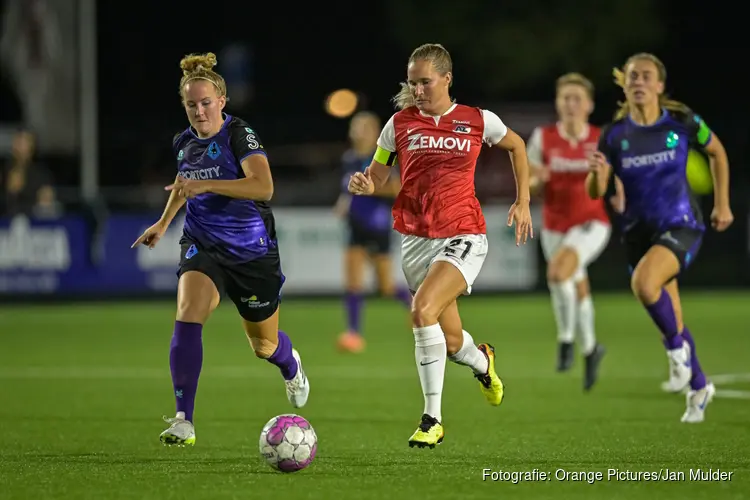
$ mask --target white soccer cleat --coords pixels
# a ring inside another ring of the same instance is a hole
[[[293,348],[292,353],[298,365],[298,369],[297,373],[293,379],[285,381],[287,397],[292,406],[296,408],[302,408],[306,403],[309,395],[310,387],[309,381],[303,369],[300,356],[297,350]]]
[[[163,420],[171,425],[164,431],[160,434],[160,440],[163,444],[168,446],[177,445],[177,446],[194,445],[196,440],[195,430],[194,426],[191,422],[181,418],[172,418],[164,416]]]
[[[692,376],[692,368],[690,359],[691,353],[690,347],[688,343],[684,342],[682,347],[667,351],[667,356],[669,361],[670,371],[670,377],[668,381],[662,383],[661,387],[665,392],[676,393],[683,391],[688,385]]]
[[[703,389],[697,390],[690,390],[686,397],[686,401],[687,405],[686,410],[681,419],[681,422],[686,423],[699,423],[704,421],[705,417],[705,410],[707,406],[712,400],[716,392],[714,384],[709,382]]]

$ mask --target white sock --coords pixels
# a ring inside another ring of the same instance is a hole
[[[552,301],[554,314],[557,325],[558,333],[557,338],[559,342],[573,343],[574,339],[574,335],[576,318],[576,291],[575,284],[572,279],[559,283],[550,283],[549,285]]]
[[[470,367],[475,374],[486,374],[488,370],[488,360],[484,353],[482,353],[474,343],[472,336],[465,330],[463,332],[463,343],[460,350],[448,358],[453,362],[457,364]]]
[[[577,325],[580,341],[580,347],[583,354],[588,355],[593,351],[596,345],[596,341],[594,321],[595,316],[593,302],[591,296],[587,296],[582,300],[578,302],[577,309]]]
[[[178,412],[177,411],[175,419],[180,419],[185,420],[186,415],[185,412]]]
[[[447,354],[444,334],[439,324],[429,326],[413,328],[415,339],[415,358],[425,402],[424,412],[442,422],[441,403]]]

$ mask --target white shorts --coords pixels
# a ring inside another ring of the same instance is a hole
[[[577,253],[579,266],[572,279],[577,282],[583,280],[587,275],[586,269],[601,253],[605,248],[610,238],[611,232],[611,226],[603,222],[595,220],[571,228],[565,233],[543,229],[541,233],[541,244],[545,259],[549,262],[558,250],[563,247],[570,247]]]
[[[401,254],[403,271],[410,290],[415,293],[424,280],[431,265],[438,261],[445,261],[454,265],[462,274],[466,282],[467,288],[464,294],[470,294],[472,286],[480,271],[488,252],[488,241],[486,235],[481,234],[473,235],[458,235],[454,237],[434,239],[408,235],[403,236]]]

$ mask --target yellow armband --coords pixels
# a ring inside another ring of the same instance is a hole
[[[378,146],[374,155],[374,160],[382,164],[390,167],[394,165],[397,157],[396,153],[384,149]]]

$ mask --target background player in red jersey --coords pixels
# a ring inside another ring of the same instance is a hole
[[[454,103],[448,93],[452,82],[452,62],[448,51],[439,44],[427,44],[417,48],[410,57],[407,68],[408,80],[394,100],[400,111],[391,117],[381,133],[374,159],[366,171],[352,175],[348,189],[354,194],[370,195],[386,183],[392,166],[398,157],[402,186],[393,208],[394,228],[402,234],[402,268],[410,288],[415,294],[412,306],[412,318],[416,349],[415,356],[425,402],[421,423],[409,440],[409,446],[433,447],[443,441],[441,403],[446,359],[471,368],[488,402],[496,406],[503,401],[503,385],[494,368],[494,348],[488,344],[475,345],[472,337],[462,327],[456,300],[461,294],[469,294],[487,253],[486,225],[475,191],[474,176],[476,162],[483,144],[496,145],[510,152],[517,185],[517,197],[508,214],[508,226],[516,223],[516,244],[520,245],[533,235],[529,204],[528,165],[524,141],[512,131],[493,112]]]
[[[588,158],[597,148],[600,130],[587,122],[593,108],[594,85],[579,73],[569,73],[558,78],[556,85],[556,106],[559,122],[535,129],[529,139],[528,156],[532,171],[532,184],[542,187],[544,199],[541,244],[547,263],[547,277],[558,333],[558,371],[566,371],[572,366],[574,331],[579,331],[580,347],[585,359],[584,390],[589,390],[596,382],[599,364],[605,349],[595,341],[594,310],[586,268],[596,259],[606,246],[610,238],[611,226],[602,199],[592,200],[585,191],[585,180],[588,173]]]

